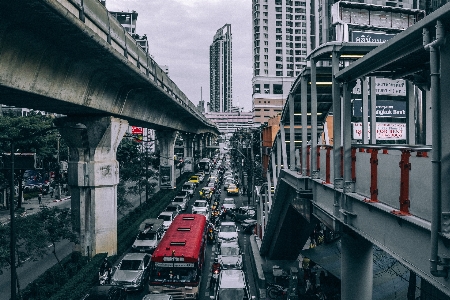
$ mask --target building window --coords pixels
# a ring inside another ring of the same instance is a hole
[[[264,62],[264,66],[267,67],[268,67],[268,62]]]
[[[264,92],[265,94],[269,94],[270,92],[270,84],[264,84]]]
[[[276,42],[276,47],[282,47],[282,43],[280,42]]]
[[[276,61],[283,61],[282,57],[280,56],[276,56]]]
[[[282,36],[281,35],[277,35],[276,38],[276,40],[282,40]]]
[[[282,33],[282,28],[276,28],[276,33]]]
[[[276,71],[276,76],[283,76],[283,72],[281,71]]]
[[[282,7],[276,7],[275,10],[277,12],[282,12]]]
[[[282,5],[282,0],[275,0],[275,5]]]
[[[273,93],[276,94],[283,94],[283,90],[282,85],[278,84],[274,84],[273,87]]]
[[[276,26],[282,26],[282,21],[276,21]]]
[[[260,93],[260,84],[255,84],[254,89],[254,93]]]
[[[266,68],[264,71],[265,74],[268,74],[268,70]]]
[[[264,41],[264,45],[267,46],[268,46],[268,41]]]
[[[276,19],[282,19],[282,14],[276,14]]]
[[[264,59],[268,60],[266,59],[268,59],[268,55],[264,55]]]
[[[259,70],[255,70],[255,76],[258,76],[259,74]]]
[[[282,49],[276,49],[276,54],[282,54]]]
[[[276,68],[279,69],[283,69],[283,64],[276,64]]]
[[[267,53],[268,53],[268,48],[264,48],[264,52]]]

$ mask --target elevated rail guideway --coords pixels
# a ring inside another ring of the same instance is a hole
[[[174,170],[173,161],[174,143],[177,131],[187,135],[191,145],[187,145],[188,155],[192,156],[194,141],[201,145],[211,140],[212,136],[220,134],[217,127],[203,116],[176,85],[155,62],[136,42],[98,0],[17,0],[0,2],[0,100],[2,104],[66,115],[55,122],[70,148],[68,180],[71,190],[74,227],[80,234],[78,249],[85,255],[107,252],[110,256],[117,252],[117,185],[119,180],[116,150],[129,125],[155,129],[161,153],[161,164],[164,169],[164,186],[171,189],[174,185]]]

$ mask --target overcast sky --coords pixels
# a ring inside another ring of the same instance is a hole
[[[232,39],[233,87],[233,105],[244,107],[244,111],[250,111],[252,106],[252,88],[251,84],[252,74],[252,14],[251,1],[245,0],[106,0],[106,6],[109,11],[122,11],[127,12],[136,11],[138,15],[136,33],[140,35],[147,35],[149,43],[149,51],[159,65],[167,65],[169,69],[169,76],[187,96],[196,106],[202,97],[205,102],[209,102],[209,47],[217,30],[227,23],[231,24]]]

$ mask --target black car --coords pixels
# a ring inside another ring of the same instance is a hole
[[[83,300],[126,300],[127,296],[124,288],[121,287],[116,285],[101,285],[103,286],[98,286],[92,287],[89,291],[82,299]]]

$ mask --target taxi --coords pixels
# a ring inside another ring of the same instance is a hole
[[[230,184],[228,187],[227,191],[227,195],[238,195],[239,193],[239,188],[234,184]]]

